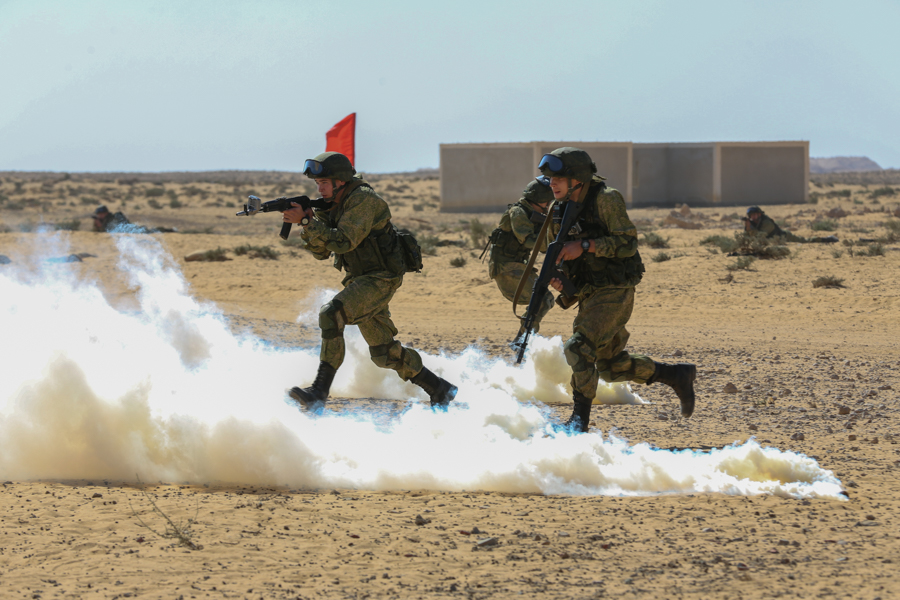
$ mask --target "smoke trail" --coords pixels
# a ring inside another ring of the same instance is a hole
[[[329,413],[315,420],[283,401],[285,388],[308,381],[319,362],[316,349],[279,350],[250,335],[234,336],[220,310],[193,298],[178,266],[150,236],[116,235],[121,269],[135,290],[139,309],[131,312],[113,309],[97,284],[76,278],[67,264],[47,265],[35,251],[25,251],[26,267],[0,272],[0,348],[4,374],[0,379],[0,476],[11,479],[103,478],[131,480],[137,472],[147,480],[242,483],[375,489],[478,489],[502,491],[583,494],[639,494],[712,491],[725,493],[840,498],[841,483],[812,459],[751,443],[705,453],[663,451],[594,433],[572,436],[549,434],[546,402],[566,400],[565,365],[558,339],[537,338],[527,363],[519,368],[471,347],[459,355],[423,356],[427,366],[459,384],[458,402],[446,413],[432,413],[419,389],[371,363],[365,343],[355,328],[349,328],[347,360],[334,384],[333,395],[408,400],[407,409],[385,425],[383,416],[361,411],[350,416]],[[641,402],[627,386],[611,386],[604,391],[603,402]],[[61,236],[44,235],[39,244],[57,254],[67,252]]]

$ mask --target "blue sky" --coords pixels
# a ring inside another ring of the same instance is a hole
[[[844,2],[818,1],[541,1],[367,2],[346,0],[266,1],[0,0],[0,170],[145,171],[228,169],[299,170],[303,160],[324,150],[324,131],[350,112],[357,112],[357,168],[373,173],[437,167],[439,143],[550,140],[620,141],[809,140],[811,156],[867,155],[884,167],[900,168],[900,2],[895,0]]]

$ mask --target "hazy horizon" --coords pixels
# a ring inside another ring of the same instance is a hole
[[[173,2],[168,0],[134,3],[88,0],[74,4],[56,0],[0,0],[0,80],[8,92],[0,97],[0,171],[147,172],[246,170],[298,171],[303,160],[324,150],[324,131],[351,112],[357,112],[357,168],[370,173],[405,172],[438,167],[439,143],[522,142],[537,140],[673,142],[809,140],[811,157],[866,156],[884,168],[899,168],[900,74],[893,63],[900,50],[895,30],[900,4],[886,0],[855,3],[761,1],[756,3],[699,1],[687,5],[651,0],[630,3],[575,1],[559,6],[533,1],[432,3],[347,1]]]

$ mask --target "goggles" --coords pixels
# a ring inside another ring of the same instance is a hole
[[[557,173],[561,173],[565,170],[563,162],[559,157],[551,154],[544,154],[537,168],[542,171],[546,169],[555,174]]]
[[[306,175],[319,176],[324,172],[325,168],[324,164],[318,161],[309,159],[305,161],[304,166],[302,173]]]
[[[550,187],[550,179],[546,176],[541,175],[543,176],[536,177],[535,180],[540,184],[546,187]]]

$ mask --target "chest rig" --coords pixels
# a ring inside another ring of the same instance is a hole
[[[406,271],[405,265],[402,253],[397,242],[397,232],[389,219],[384,226],[378,229],[374,229],[351,251],[341,254],[334,254],[334,267],[339,270],[344,270],[351,278],[375,272],[391,272],[398,276]],[[343,201],[325,213],[327,225],[332,228],[336,228],[340,219],[343,215],[346,200],[357,190],[361,188],[373,189],[369,184],[360,179],[353,179],[347,186]]]
[[[584,252],[577,258],[564,263],[563,270],[576,287],[580,289],[587,285],[598,287],[633,287],[639,283],[645,270],[639,252],[635,251],[634,255],[622,258],[598,257],[590,252]],[[569,240],[592,240],[610,236],[610,231],[606,223],[599,217],[598,203],[602,202],[600,195],[605,192],[606,184],[597,177],[593,182],[585,199],[586,206],[570,231]],[[561,204],[556,204],[552,216],[554,223],[561,223]]]

